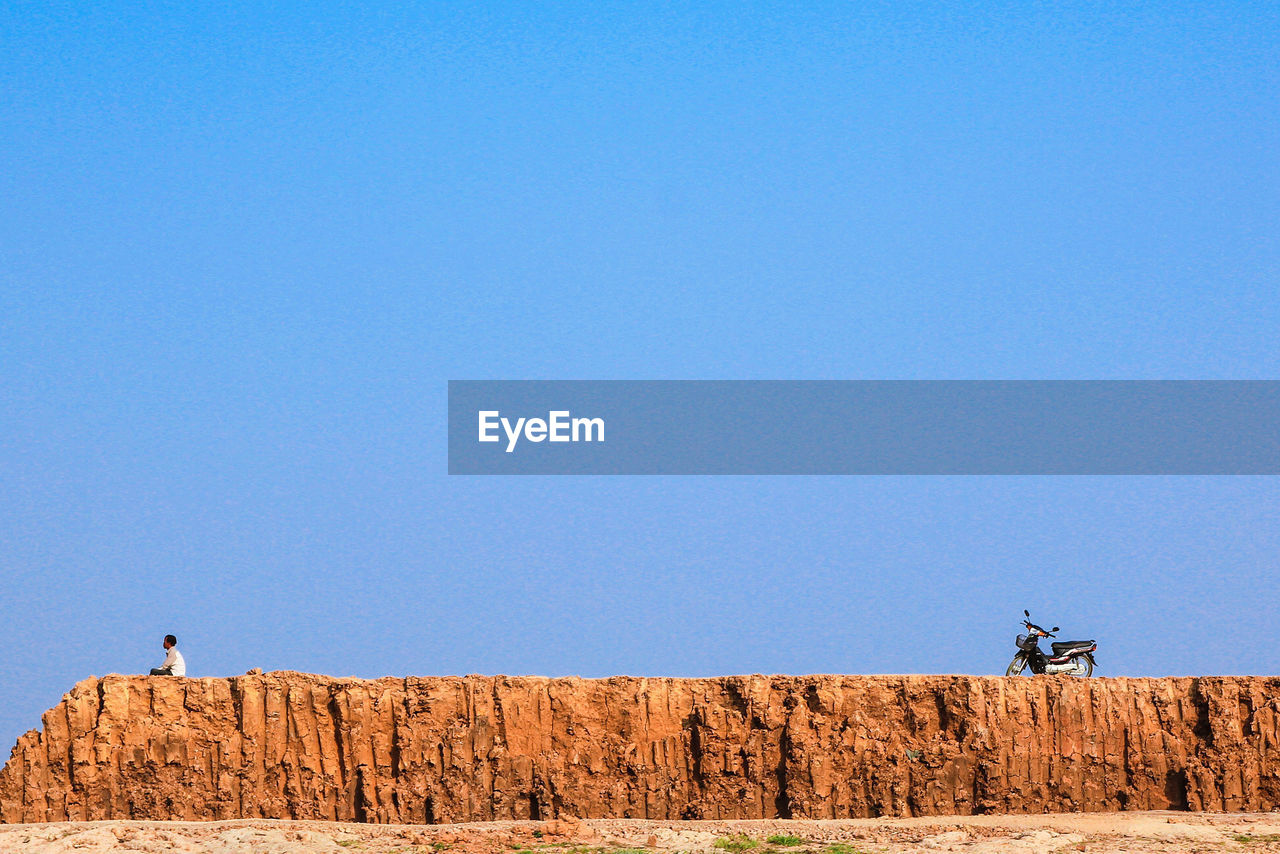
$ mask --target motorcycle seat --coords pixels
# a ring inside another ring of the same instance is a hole
[[[1093,640],[1083,640],[1081,641],[1075,641],[1055,642],[1051,643],[1051,647],[1055,655],[1059,655],[1069,650],[1093,646],[1096,642]]]

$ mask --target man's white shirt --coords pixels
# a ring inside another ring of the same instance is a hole
[[[185,662],[181,654],[175,646],[170,648],[162,665],[162,669],[168,669],[171,676],[185,676]]]

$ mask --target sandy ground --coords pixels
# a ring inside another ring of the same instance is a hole
[[[1234,814],[1147,812],[804,821],[800,820],[738,821],[563,820],[544,822],[501,822],[427,826],[354,824],[311,821],[240,820],[217,822],[146,822],[140,821],[76,822],[0,826],[0,852],[22,854],[41,852],[198,852],[202,854],[294,854],[298,852],[359,852],[365,854],[630,854],[689,852],[695,854],[889,854],[911,851],[1038,854],[1068,854],[1072,852],[1280,852],[1280,813]]]

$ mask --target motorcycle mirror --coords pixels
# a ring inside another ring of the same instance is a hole
[[[1055,626],[1051,631],[1055,632],[1059,631],[1059,627]]]
[[[1025,615],[1028,619],[1029,617],[1029,611],[1025,609],[1024,610],[1024,617]]]

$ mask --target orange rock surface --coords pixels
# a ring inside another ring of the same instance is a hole
[[[699,679],[446,677],[357,680],[280,672],[221,679],[110,676],[83,680],[43,717],[43,730],[24,734],[0,774],[0,817],[7,823],[75,819],[180,819],[297,818],[409,823],[567,817],[698,818],[818,818],[1128,809],[1267,810],[1280,806],[1280,678],[1238,677],[1135,679],[1012,678],[956,676],[748,676]]]

